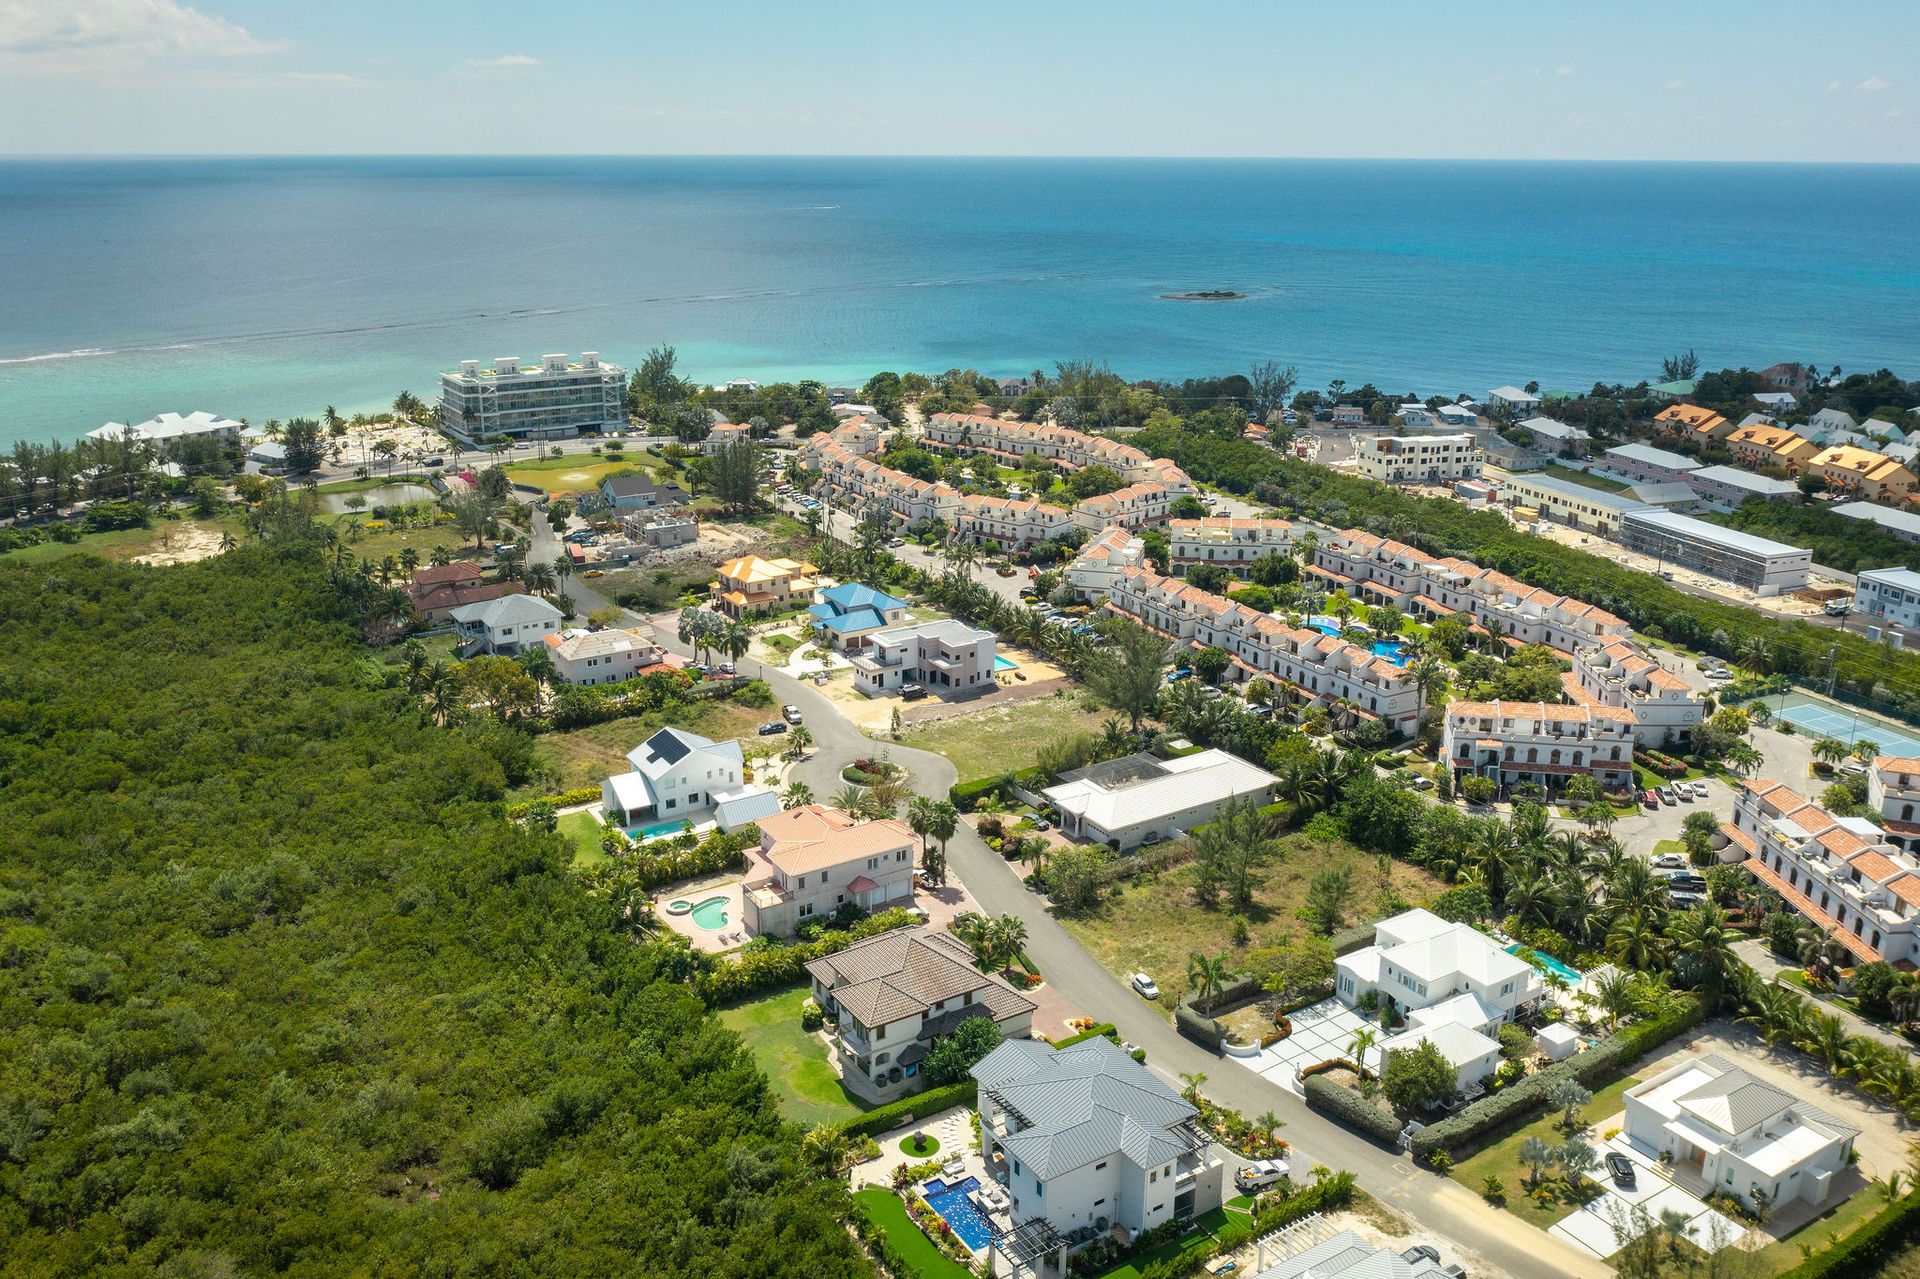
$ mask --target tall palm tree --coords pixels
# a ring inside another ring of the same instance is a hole
[[[1664,949],[1659,932],[1646,916],[1638,912],[1623,914],[1614,924],[1607,935],[1607,954],[1616,961],[1636,970],[1648,970],[1656,967]]]
[[[1755,1028],[1770,1049],[1782,1042],[1795,1042],[1802,1035],[1807,1009],[1806,1000],[1789,990],[1770,981],[1758,986],[1749,997],[1749,1010],[1736,1020]]]
[[[1226,951],[1210,957],[1201,952],[1189,952],[1187,975],[1190,987],[1196,992],[1205,1010],[1210,1012],[1214,1001],[1231,976],[1231,957]]]
[[[1745,778],[1755,776],[1764,762],[1764,755],[1756,748],[1744,742],[1740,742],[1731,747],[1724,756],[1724,763],[1739,776]]]
[[[785,790],[782,797],[782,807],[789,809],[803,807],[812,804],[814,799],[812,789],[802,782],[792,782]]]
[[[1633,981],[1627,974],[1617,969],[1613,969],[1600,975],[1594,984],[1593,996],[1607,1017],[1609,1030],[1616,1028],[1622,1016],[1631,1011],[1634,1001]]]
[[[1814,759],[1830,766],[1836,765],[1849,757],[1850,751],[1847,744],[1833,737],[1824,737],[1813,743],[1810,749]]]
[[[1355,1031],[1348,1046],[1348,1057],[1363,1069],[1367,1068],[1364,1054],[1373,1049],[1378,1039],[1377,1031],[1373,1027],[1363,1025]]]
[[[1741,936],[1726,925],[1726,914],[1719,905],[1709,899],[1679,916],[1669,927],[1668,935],[1677,952],[1684,957],[1683,970],[1707,997],[1711,1005],[1717,1008],[1727,991],[1732,973],[1739,962],[1733,948]]]
[[[716,641],[721,652],[725,653],[729,660],[737,664],[750,649],[752,640],[752,629],[743,621],[735,619],[729,622],[719,630]]]
[[[1019,958],[1028,939],[1028,932],[1025,924],[1017,915],[1005,914],[994,920],[989,930],[996,965],[1004,972]]]
[[[864,806],[866,794],[865,788],[855,784],[849,783],[834,793],[828,801],[829,806],[851,813],[858,813]]]
[[[909,803],[907,813],[907,822],[912,831],[922,839],[922,857],[924,861],[929,834],[934,820],[934,801],[924,796],[915,796]]]
[[[522,572],[524,582],[530,590],[537,594],[545,594],[552,590],[555,581],[550,565],[544,563],[534,562],[526,565]]]
[[[1880,746],[1878,742],[1870,739],[1863,738],[1855,741],[1850,752],[1853,758],[1862,763],[1869,763],[1880,754]]]

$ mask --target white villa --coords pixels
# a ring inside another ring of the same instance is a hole
[[[1845,1169],[1858,1131],[1818,1109],[1759,1080],[1721,1056],[1713,1055],[1686,1060],[1625,1092],[1625,1138],[1646,1155],[1670,1154],[1675,1169],[1712,1191],[1724,1191],[1752,1206],[1758,1191],[1771,1206],[1800,1200],[1817,1205],[1827,1200],[1836,1174]]]
[[[940,696],[955,696],[990,690],[994,687],[996,635],[951,618],[912,622],[867,634],[865,648],[852,657],[856,687],[870,696],[898,690],[907,683],[919,684]]]
[[[1059,813],[1061,832],[1071,838],[1103,843],[1120,852],[1164,839],[1215,819],[1228,804],[1238,799],[1269,803],[1277,777],[1225,751],[1210,749],[1163,761],[1145,752],[1068,772],[1042,793]]]
[[[173,412],[165,412],[138,424],[130,424],[110,422],[87,433],[89,439],[100,440],[129,438],[155,444],[165,444],[175,440],[196,436],[210,436],[225,440],[237,440],[243,427],[241,422],[204,411],[196,411],[186,415]]]
[[[1096,1036],[1062,1049],[1035,1041],[1009,1041],[974,1066],[983,1139],[981,1153],[991,1168],[1004,1169],[1015,1229],[993,1246],[1003,1262],[1033,1266],[1052,1250],[1064,1262],[1068,1236],[1084,1229],[1087,1240],[1119,1226],[1131,1237],[1165,1223],[1197,1216],[1222,1206],[1229,1161],[1198,1125],[1196,1108],[1110,1040]],[[1005,1249],[1024,1246],[1027,1256],[1005,1256]]]
[[[791,935],[802,921],[817,917],[831,918],[844,904],[852,903],[868,913],[912,905],[914,892],[912,874],[918,838],[907,824],[894,818],[862,823],[842,810],[811,804],[759,818],[760,844],[750,857],[750,868],[743,884],[744,922],[752,934]]]
[[[1459,480],[1476,480],[1482,476],[1483,454],[1476,437],[1471,433],[1422,435],[1413,437],[1369,436],[1356,443],[1355,465],[1361,476],[1389,483],[1449,483]]]
[[[559,609],[541,597],[525,594],[510,594],[494,599],[463,605],[452,610],[450,616],[458,632],[464,657],[480,652],[499,655],[513,655],[544,642],[545,638],[560,632],[564,617]]]
[[[722,832],[781,812],[778,793],[771,788],[743,782],[744,760],[738,741],[715,742],[677,728],[663,728],[626,755],[632,771],[605,778],[602,788],[603,811],[619,825],[632,826],[659,822],[712,821]]]
[[[1370,992],[1378,994],[1382,1009],[1395,1005],[1407,1014],[1406,1029],[1376,1044],[1377,1063],[1383,1065],[1390,1053],[1431,1041],[1457,1070],[1457,1086],[1466,1093],[1499,1066],[1498,1027],[1537,1006],[1546,993],[1539,971],[1475,929],[1417,908],[1377,923],[1374,943],[1336,959],[1335,992],[1341,1002],[1354,1007]]]
[[[596,685],[622,682],[653,670],[684,667],[684,660],[662,648],[648,631],[637,627],[629,629],[610,628],[597,631],[579,628],[545,634],[543,641],[559,680],[572,685]]]

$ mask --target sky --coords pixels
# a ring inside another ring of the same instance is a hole
[[[0,0],[0,152],[19,154],[754,154],[1248,156],[1920,162],[1920,27],[1913,0],[1506,2],[1502,0],[1182,0],[929,0],[718,0],[669,6],[652,0],[575,0],[563,6],[476,0],[118,0]]]

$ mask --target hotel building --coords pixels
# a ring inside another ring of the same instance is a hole
[[[575,364],[564,354],[545,355],[538,365],[522,366],[518,357],[498,357],[486,368],[477,360],[464,360],[457,371],[442,373],[438,425],[466,443],[501,436],[522,440],[570,438],[581,433],[623,429],[627,422],[627,373],[622,367],[601,361],[598,352],[585,352]]]

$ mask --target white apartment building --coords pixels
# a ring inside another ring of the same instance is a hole
[[[917,684],[942,697],[962,696],[994,688],[996,635],[953,618],[908,623],[868,634],[866,647],[852,656],[856,688],[870,696],[897,691],[905,684]]]
[[[984,495],[967,495],[960,497],[952,522],[956,532],[977,542],[992,542],[1007,548],[1019,548],[1035,542],[1060,538],[1075,526],[1074,516],[1066,509],[1031,498],[997,498]]]
[[[1483,453],[1473,434],[1404,436],[1372,436],[1359,439],[1356,448],[1355,462],[1360,476],[1388,483],[1415,483],[1448,484],[1458,480],[1476,480],[1482,475]]]
[[[1634,719],[1630,711],[1591,704],[1562,705],[1498,700],[1491,702],[1456,701],[1447,705],[1441,752],[1458,780],[1477,775],[1494,780],[1503,796],[1522,783],[1537,783],[1547,794],[1559,793],[1573,776],[1590,775],[1605,789],[1622,789],[1633,782]]]
[[[1612,492],[1547,475],[1517,475],[1510,475],[1502,488],[1502,502],[1510,507],[1524,507],[1537,511],[1540,518],[1610,537],[1618,531],[1625,513],[1654,508],[1631,492]]]
[[[1100,1223],[1124,1227],[1132,1236],[1171,1221],[1202,1215],[1220,1206],[1226,1193],[1228,1158],[1198,1125],[1196,1108],[1111,1040],[1097,1036],[1061,1049],[1030,1040],[1004,1042],[973,1067],[982,1132],[982,1154],[991,1169],[1004,1167],[1014,1229],[1009,1238],[991,1245],[998,1252],[1040,1235],[1064,1264],[1068,1236],[1079,1230],[1086,1241],[1107,1232]],[[996,1274],[1016,1259],[995,1257]]]
[[[1089,601],[1104,599],[1112,583],[1123,570],[1145,567],[1144,542],[1135,532],[1115,524],[1083,546],[1067,567],[1067,579],[1079,599]]]
[[[922,441],[929,445],[998,456],[1014,461],[1037,453],[1075,471],[1096,464],[1110,467],[1130,482],[1157,481],[1178,492],[1192,491],[1186,474],[1171,460],[1152,457],[1140,449],[1107,438],[1057,426],[1005,420],[973,414],[940,413],[931,416],[924,427]]]
[[[1382,1070],[1389,1055],[1430,1041],[1456,1069],[1456,1087],[1470,1093],[1501,1064],[1497,1029],[1536,1005],[1546,995],[1541,973],[1477,930],[1416,908],[1377,923],[1373,943],[1336,959],[1335,994],[1345,1005],[1356,1006],[1369,992],[1377,995],[1383,1007],[1398,1007],[1407,1015],[1406,1029],[1377,1043],[1367,1065]]]
[[[1285,519],[1218,516],[1170,520],[1167,531],[1171,574],[1184,577],[1187,567],[1196,564],[1216,564],[1237,569],[1246,567],[1270,554],[1289,554],[1293,548],[1296,536],[1296,524]]]
[[[1860,572],[1856,578],[1856,590],[1853,603],[1854,610],[1882,624],[1911,629],[1920,627],[1920,573],[1903,567],[1892,567]]]
[[[1920,963],[1920,866],[1912,853],[1900,850],[1874,823],[1864,818],[1837,818],[1780,783],[1765,780],[1745,782],[1737,797],[1733,822],[1721,828],[1730,841],[1720,854],[1722,861],[1744,859],[1745,868],[1822,931],[1838,940],[1857,962]],[[1907,761],[1898,761],[1887,771],[1895,792],[1891,802],[1883,786],[1881,800],[1904,812],[1907,801],[1899,793],[1914,777],[1901,771]]]
[[[1760,1080],[1722,1056],[1710,1055],[1684,1061],[1625,1091],[1624,1137],[1634,1148],[1650,1156],[1668,1155],[1680,1187],[1699,1194],[1728,1193],[1753,1208],[1762,1199],[1771,1207],[1797,1202],[1824,1204],[1834,1189],[1834,1178],[1846,1169],[1859,1131],[1819,1109]]]
[[[1630,640],[1618,638],[1580,649],[1574,656],[1573,671],[1564,679],[1574,700],[1627,711],[1632,717],[1634,741],[1641,747],[1674,752],[1691,742],[1692,732],[1705,719],[1705,701],[1677,673],[1667,670]]]
[[[542,638],[558,679],[567,684],[584,686],[617,683],[634,678],[655,669],[676,669],[684,666],[684,660],[666,652],[647,629],[637,627],[629,629],[612,628],[596,631],[580,628],[547,633]]]
[[[1511,385],[1507,385],[1488,391],[1487,402],[1490,407],[1509,409],[1515,416],[1536,412],[1544,402],[1540,395]]]
[[[1628,549],[1750,589],[1763,598],[1804,588],[1811,574],[1811,551],[1669,511],[1649,507],[1625,513],[1619,528],[1619,541]]]
[[[1629,483],[1653,483],[1686,482],[1693,473],[1701,469],[1701,464],[1693,458],[1642,444],[1631,443],[1607,449],[1601,456],[1597,469]]]
[[[585,352],[575,364],[564,354],[544,355],[538,365],[522,366],[518,356],[498,357],[486,368],[477,360],[462,360],[459,370],[442,373],[439,426],[467,442],[500,435],[518,439],[553,439],[577,436],[581,431],[623,430],[627,422],[627,373],[622,367],[601,361],[598,352]]]
[[[1073,526],[1091,535],[1112,523],[1136,529],[1163,521],[1170,517],[1172,505],[1180,498],[1192,492],[1192,487],[1183,480],[1172,485],[1155,480],[1140,481],[1115,491],[1086,499],[1075,506],[1071,513]]]
[[[890,1100],[917,1089],[921,1067],[935,1045],[970,1017],[992,1018],[1005,1040],[1027,1039],[1035,1003],[997,975],[978,972],[969,949],[951,933],[918,927],[881,933],[806,964],[815,1000],[834,1022],[833,1044],[843,1083],[870,1101]]]
[[[1881,755],[1874,760],[1868,774],[1868,805],[1877,813],[1887,841],[1900,851],[1909,854],[1920,853],[1920,758]]]
[[[760,844],[751,853],[743,887],[743,923],[753,935],[791,936],[802,922],[815,918],[830,919],[849,902],[870,914],[914,904],[913,871],[918,838],[907,824],[894,818],[863,822],[838,809],[810,804],[759,818]]]
[[[1317,708],[1341,705],[1362,719],[1379,720],[1395,735],[1411,734],[1417,726],[1419,689],[1404,670],[1372,652],[1315,630],[1295,629],[1279,619],[1142,567],[1120,571],[1109,586],[1105,607],[1140,622],[1187,645],[1220,647],[1232,657],[1229,674],[1234,679],[1268,678]]]

